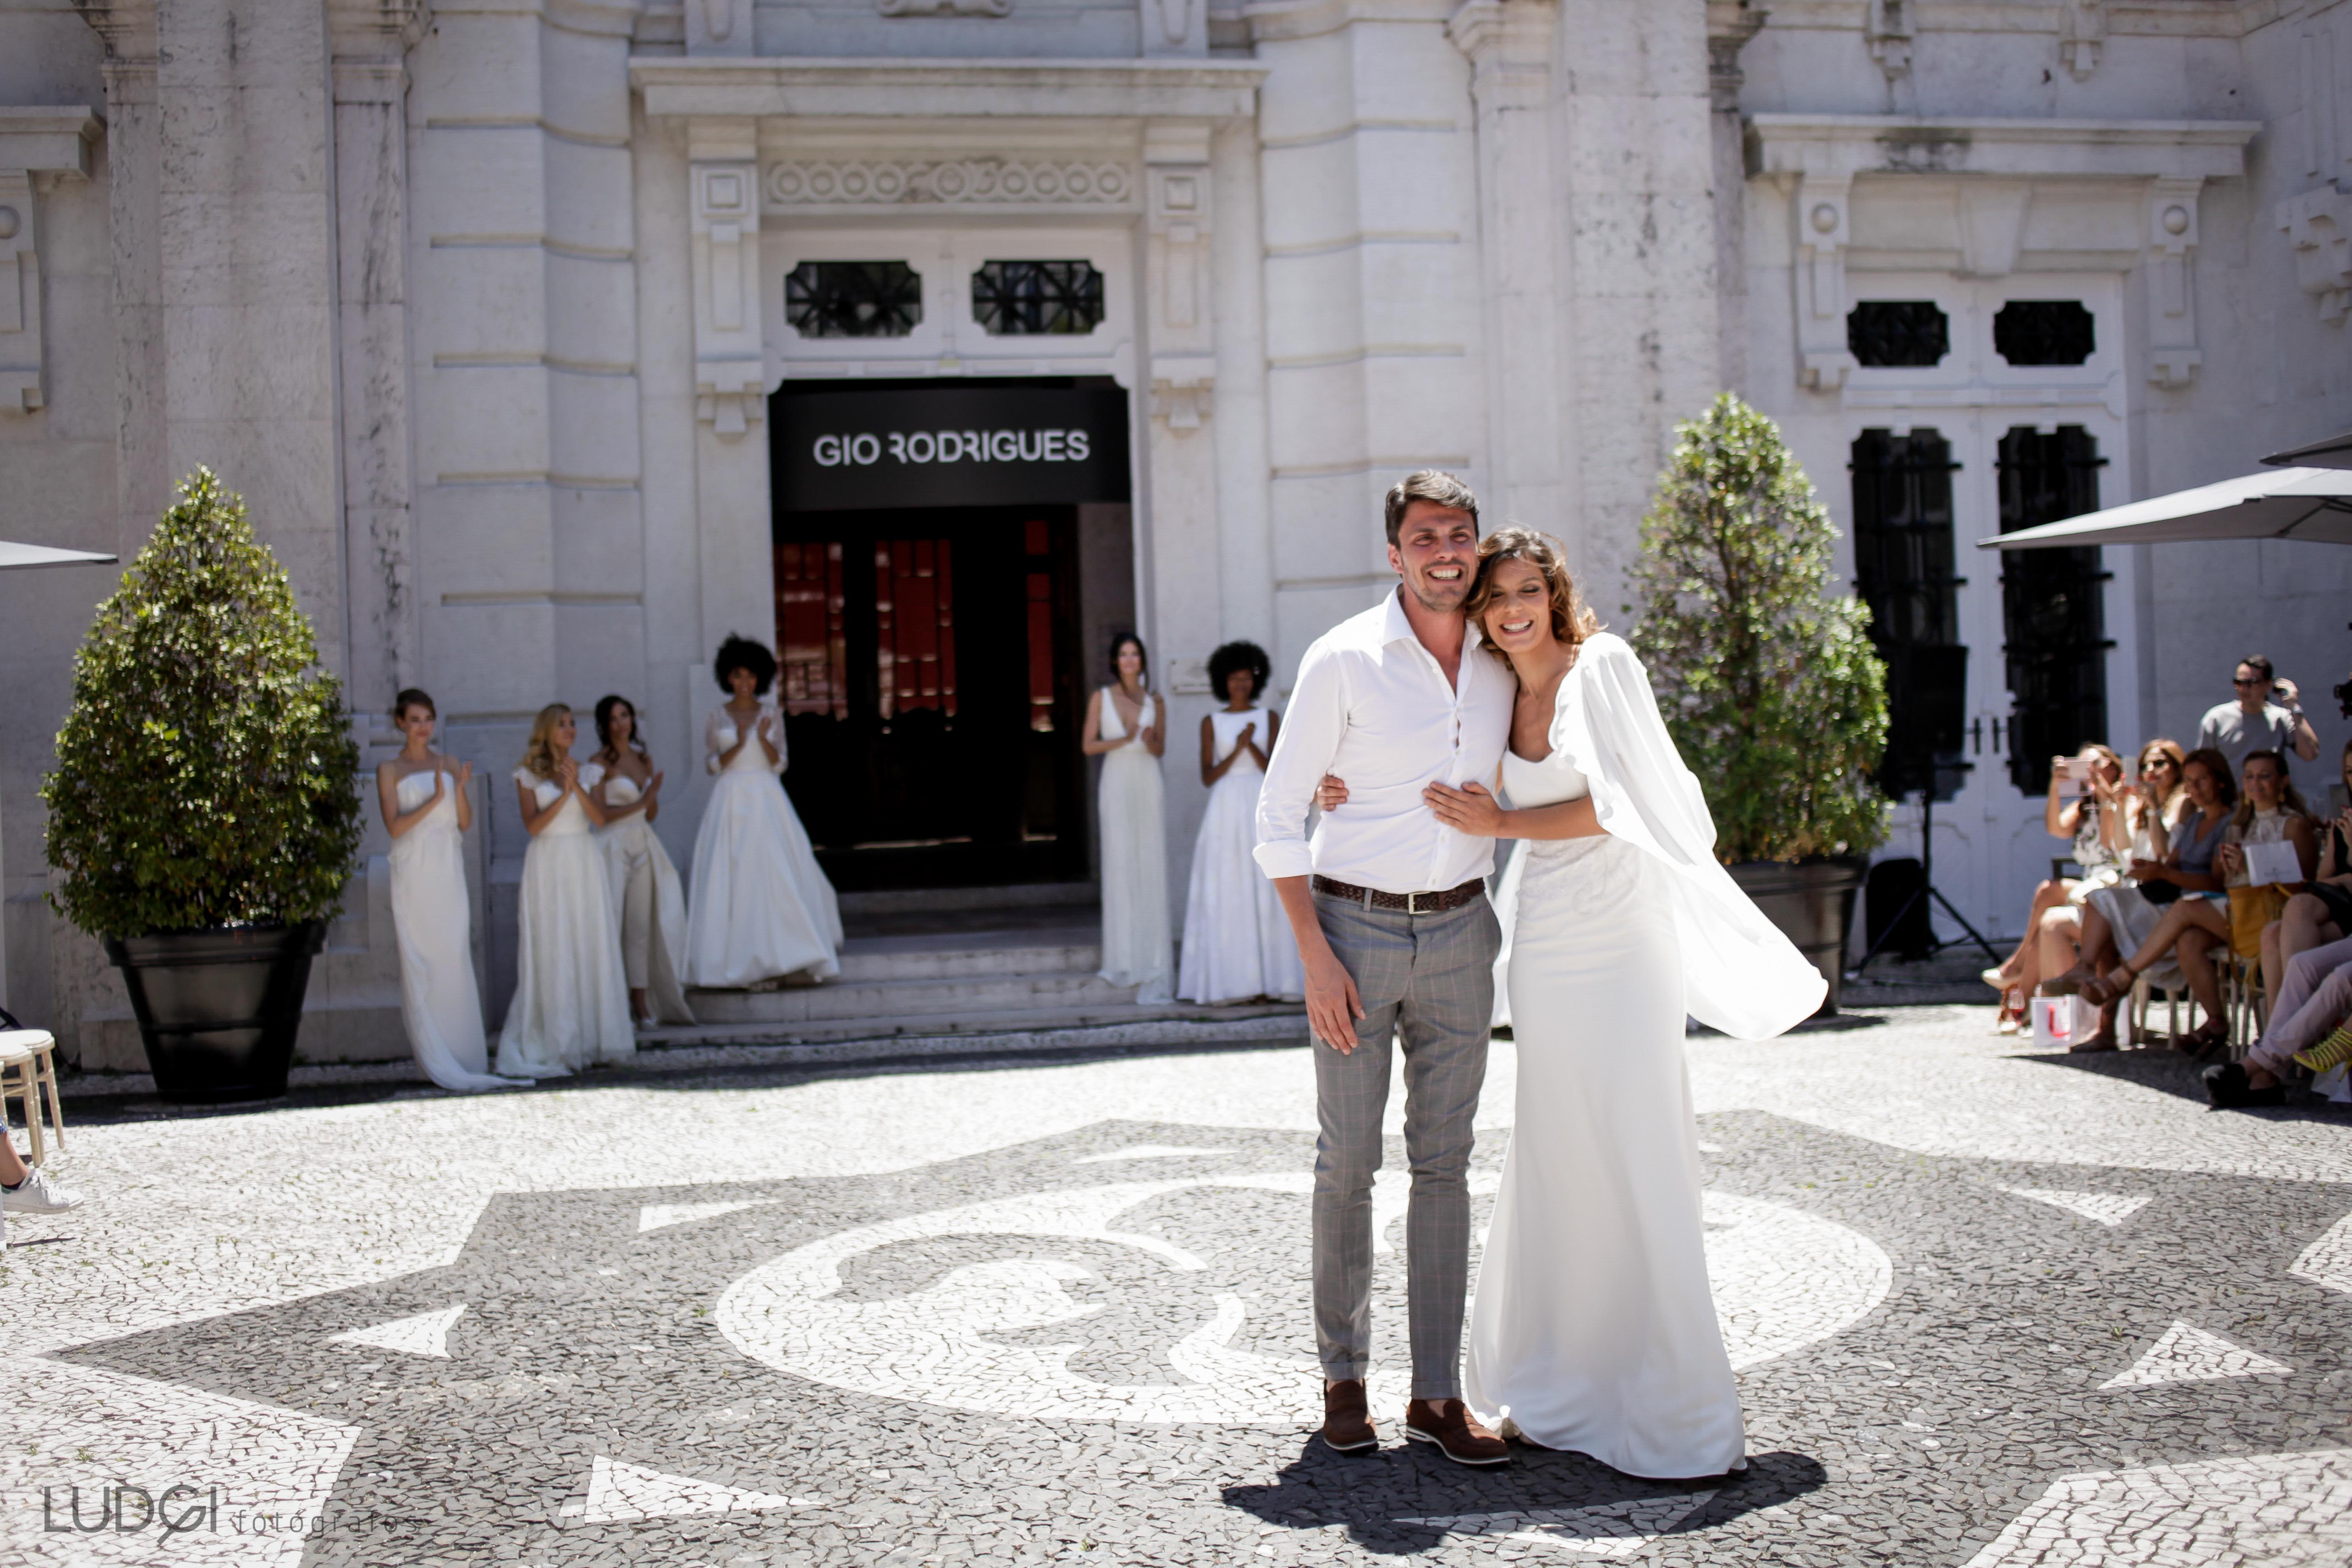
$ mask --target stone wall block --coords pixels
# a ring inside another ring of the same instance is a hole
[[[629,155],[625,149],[584,145],[551,135],[543,142],[545,204],[549,237],[565,244],[627,257],[634,234],[634,213],[625,197]],[[625,335],[634,335],[634,323],[625,317],[614,323]]]
[[[324,305],[332,281],[310,267],[321,248],[328,213],[323,193],[272,191],[254,192],[231,204],[205,192],[168,191],[159,198],[160,228],[173,259],[163,280],[163,302],[171,309],[284,303],[298,310]],[[323,342],[309,352],[323,355],[331,346]]]
[[[417,141],[413,159],[414,223],[428,242],[437,245],[464,237],[542,235],[547,225],[547,204],[541,140],[528,128],[470,128],[429,130]]]
[[[275,83],[225,87],[189,87],[175,80],[158,93],[163,141],[161,178],[163,190],[247,195],[262,190],[325,192],[329,184],[324,129],[328,103],[324,86]]]

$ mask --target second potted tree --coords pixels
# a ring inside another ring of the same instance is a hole
[[[1869,850],[1885,838],[1889,805],[1870,777],[1884,750],[1887,725],[1884,666],[1867,639],[1868,609],[1855,597],[1827,593],[1835,528],[1773,422],[1727,392],[1699,418],[1677,426],[1678,444],[1644,521],[1634,582],[1642,600],[1632,642],[1643,658],[1679,749],[1700,782],[1718,832],[1717,852],[1748,893],[1822,970],[1830,986],[1824,1011],[1836,1010],[1851,913]]]

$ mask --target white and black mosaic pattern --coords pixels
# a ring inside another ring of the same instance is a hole
[[[2295,1115],[2181,1120],[2193,1080],[2149,1061],[2075,1069],[1923,1028],[1927,1020],[1762,1047],[1695,1040],[1713,1274],[1749,1419],[1751,1468],[1734,1479],[1634,1482],[1576,1456],[1528,1453],[1507,1472],[1466,1472],[1394,1440],[1398,1393],[1375,1405],[1391,1440],[1376,1457],[1344,1460],[1309,1440],[1316,1389],[1305,1302],[1309,1131],[1296,1123],[1303,1052],[933,1078],[530,1094],[209,1120],[218,1157],[247,1160],[277,1135],[278,1204],[334,1203],[336,1143],[433,1128],[409,1147],[460,1148],[449,1105],[571,1132],[579,1152],[518,1152],[519,1186],[467,1193],[454,1163],[413,1190],[422,1212],[324,1213],[288,1225],[278,1275],[222,1234],[219,1265],[78,1257],[71,1226],[19,1226],[0,1289],[57,1305],[11,1321],[12,1419],[0,1447],[0,1559],[37,1563],[862,1563],[1487,1561],[1830,1564],[2336,1563],[2352,1554],[2352,1144],[2342,1124]],[[879,1170],[776,1144],[749,1152],[730,1119],[817,1142],[858,1131],[775,1117],[798,1094],[836,1118],[868,1100],[873,1141],[889,1143],[898,1117],[940,1116],[934,1158]],[[1290,1126],[1135,1117],[1169,1084],[1223,1072]],[[2160,1163],[2075,1160],[2041,1128],[2053,1099],[2103,1109],[2083,1142],[2168,1142]],[[43,1530],[41,1503],[133,1519],[176,1482],[179,1531]],[[1377,1273],[1377,1358],[1401,1361],[1402,1259],[1391,1250]],[[1029,1107],[992,1145],[925,1103],[935,1089],[979,1117]],[[1931,1139],[1888,1062],[1955,1100]],[[1475,1163],[1482,1226],[1505,1140],[1487,1131]],[[1091,1078],[1107,1117],[1080,1121],[1055,1097]],[[1383,1239],[1401,1245],[1402,1187],[1382,1184]],[[138,1130],[98,1126],[89,1141],[168,1144]],[[709,1180],[628,1181],[698,1163]]]

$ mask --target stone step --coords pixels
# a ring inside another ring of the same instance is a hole
[[[1087,1006],[1111,1008],[1132,1005],[1133,990],[1108,984],[1092,971],[1065,970],[1038,973],[1018,972],[928,979],[835,980],[817,985],[793,985],[768,991],[695,990],[687,998],[698,1020],[716,1024],[739,1023],[795,1024],[823,1020],[852,1020],[940,1014],[985,1015],[1009,1011]]]
[[[834,984],[1094,972],[1100,963],[1098,926],[1089,924],[1012,931],[895,936],[854,936],[845,941],[839,953],[842,973]]]
[[[1187,1003],[1141,1007],[1129,1001],[1024,1008],[957,1010],[857,1017],[718,1021],[698,1009],[698,1026],[648,1028],[639,1031],[640,1047],[663,1049],[964,1037],[982,1050],[982,1040],[1001,1042],[1015,1037],[1083,1029],[1093,1045],[1152,1044],[1194,1037],[1189,1031],[1205,1030],[1223,1037],[1305,1042],[1307,1036],[1303,1007],[1297,1005],[1199,1005]]]

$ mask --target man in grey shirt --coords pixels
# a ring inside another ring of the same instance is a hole
[[[2309,761],[2317,759],[2319,748],[2315,732],[2301,708],[2297,686],[2291,680],[2274,679],[2273,664],[2267,658],[2256,655],[2241,661],[2234,671],[2235,700],[2212,707],[2203,717],[2198,731],[2197,747],[2216,750],[2228,759],[2234,777],[2241,773],[2245,757],[2253,751],[2269,750]]]

